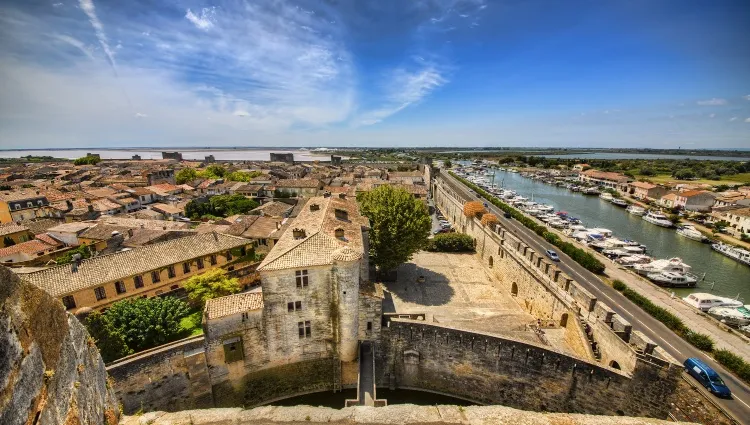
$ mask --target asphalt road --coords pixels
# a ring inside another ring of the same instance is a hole
[[[706,395],[718,403],[741,424],[750,425],[750,388],[707,355],[682,339],[660,322],[649,315],[609,285],[605,284],[594,274],[581,266],[535,233],[513,219],[505,219],[503,211],[488,202],[490,212],[496,214],[500,221],[501,225],[523,239],[535,252],[542,253],[548,249],[555,250],[561,258],[558,267],[582,285],[598,299],[603,301],[619,315],[631,323],[635,329],[642,332],[680,362],[690,357],[700,358],[720,374],[733,394],[733,399],[720,399],[709,393]],[[441,173],[440,177],[462,197],[467,200],[477,200],[477,197],[471,194],[466,186],[446,173]]]

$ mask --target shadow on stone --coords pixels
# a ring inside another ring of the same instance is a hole
[[[437,306],[447,304],[452,298],[454,294],[454,289],[450,286],[448,277],[443,274],[418,266],[413,263],[406,263],[398,267],[398,279],[394,282],[389,282],[384,284],[387,290],[395,294],[405,302],[427,306]],[[386,304],[384,299],[384,304],[383,311],[386,312]],[[394,304],[391,298],[389,303]]]

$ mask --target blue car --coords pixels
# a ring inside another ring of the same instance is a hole
[[[712,393],[720,397],[731,398],[731,391],[725,384],[717,372],[697,358],[688,358],[684,363],[685,371],[692,376]]]

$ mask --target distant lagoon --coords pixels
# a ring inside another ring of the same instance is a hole
[[[647,159],[654,160],[661,159],[684,160],[688,159],[697,160],[711,160],[734,161],[750,161],[750,157],[736,157],[720,156],[698,155],[651,154],[608,152],[602,152],[598,153],[564,154],[548,154],[537,155],[542,157],[565,159],[601,159],[605,160],[610,159]]]
[[[160,148],[156,149],[134,148],[124,148],[120,149],[78,149],[46,150],[42,149],[36,150],[0,150],[0,158],[18,158],[28,156],[50,156],[56,158],[74,159],[84,156],[88,153],[99,154],[102,159],[130,159],[134,155],[139,155],[143,159],[162,159],[161,152],[181,152],[184,160],[204,160],[206,156],[213,155],[216,160],[253,161],[270,161],[270,153],[293,153],[296,161],[313,161],[317,160],[324,161],[330,159],[330,154],[323,151],[313,151],[305,149],[262,149],[240,148],[215,149],[187,148],[183,149],[177,148]]]

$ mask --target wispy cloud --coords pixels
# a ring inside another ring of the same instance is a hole
[[[200,16],[194,14],[188,7],[185,17],[198,28],[203,30],[207,30],[214,26],[215,12],[215,7],[211,7],[209,8],[202,8],[200,12]]]
[[[90,60],[95,60],[94,55],[93,57],[92,49],[79,40],[67,35],[61,34],[55,34],[53,37],[58,40],[68,44],[78,49],[87,56]]]
[[[742,97],[746,100],[749,100],[750,102],[750,95],[746,95]]]
[[[110,49],[107,37],[104,31],[104,27],[96,14],[95,7],[92,0],[79,0],[79,4],[81,8],[88,17],[91,24],[95,31],[96,36],[110,64],[115,72],[116,74],[117,69],[112,50]]]
[[[732,117],[727,121],[731,122],[735,121],[739,118],[737,117]]]
[[[719,106],[728,104],[726,99],[718,98],[713,98],[711,99],[706,100],[702,100],[695,102],[699,105],[704,106]]]
[[[743,121],[746,123],[750,123],[750,116],[749,118],[747,118]]]
[[[359,117],[355,125],[372,125],[380,122],[386,118],[410,106],[418,103],[428,96],[435,90],[448,82],[447,76],[435,65],[424,63],[424,60],[418,60],[419,66],[411,69],[399,68],[390,73],[386,79],[389,83],[386,89],[387,96],[384,104],[376,109],[365,112]]]

